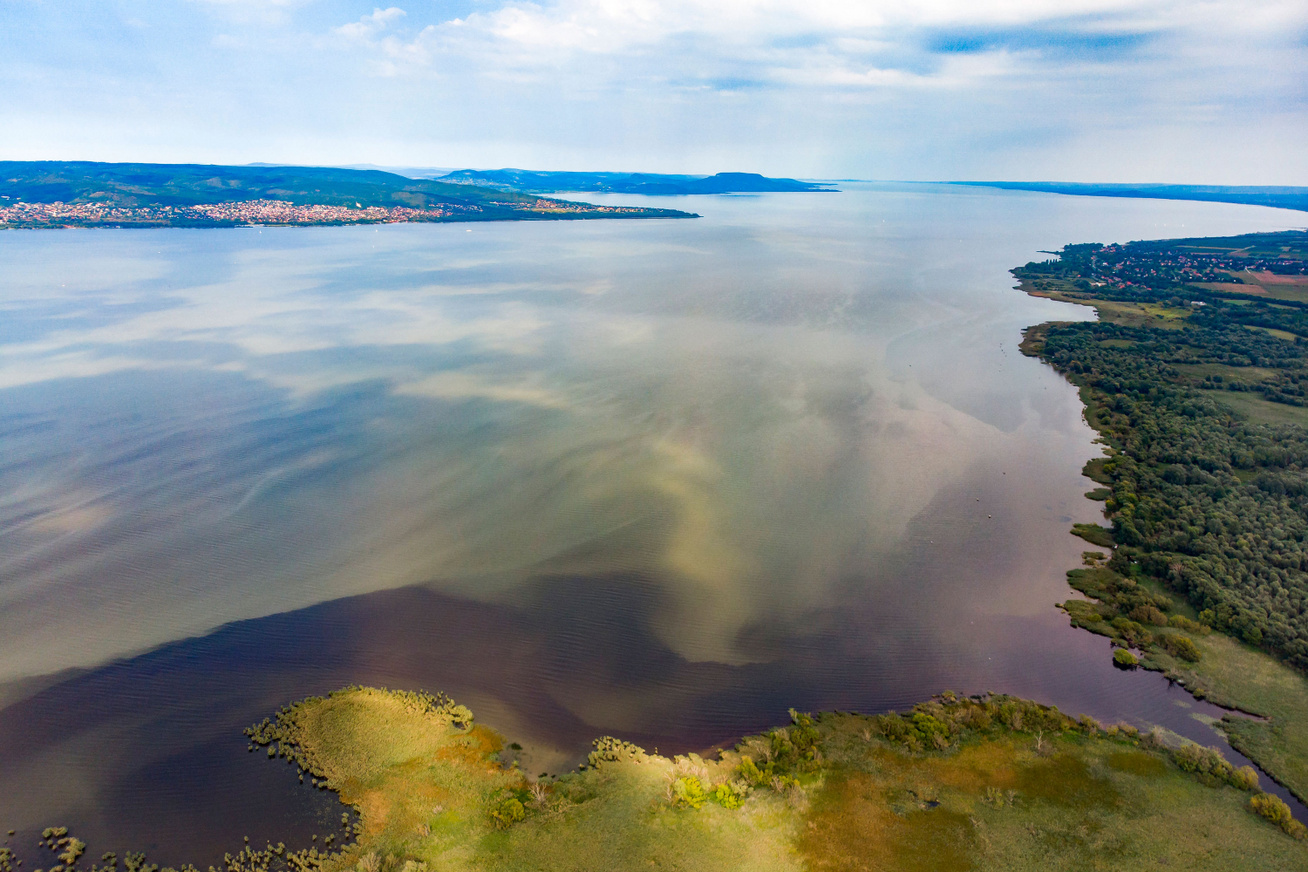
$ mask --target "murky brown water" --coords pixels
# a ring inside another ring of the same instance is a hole
[[[695,199],[698,221],[418,226],[297,230],[12,232],[0,235],[0,540],[0,826],[74,823],[96,850],[151,847],[162,861],[206,861],[251,839],[300,837],[338,813],[323,798],[314,805],[284,769],[246,754],[238,728],[293,698],[355,681],[445,689],[530,746],[541,769],[566,765],[593,735],[616,733],[667,749],[706,746],[776,721],[788,707],[877,710],[909,704],[943,688],[1016,692],[1105,718],[1157,722],[1214,741],[1195,714],[1214,713],[1157,677],[1114,671],[1102,640],[1070,630],[1054,606],[1084,545],[1065,531],[1097,515],[1078,470],[1095,451],[1074,392],[1050,370],[1016,352],[1022,326],[1087,312],[1013,292],[1007,269],[1067,242],[1243,232],[1292,226],[1295,213],[1215,204],[1101,200],[967,189],[861,185],[841,194]]]

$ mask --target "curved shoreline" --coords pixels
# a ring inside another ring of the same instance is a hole
[[[1285,710],[1308,712],[1308,684],[1294,667],[1229,635],[1197,619],[1189,602],[1177,609],[1156,578],[1135,571],[1133,550],[1118,551],[1121,545],[1111,530],[1093,525],[1079,525],[1072,531],[1096,546],[1110,549],[1109,554],[1086,552],[1083,567],[1068,572],[1070,585],[1090,600],[1070,600],[1060,605],[1074,627],[1111,638],[1113,645],[1138,651],[1141,668],[1161,673],[1192,696],[1232,712],[1215,725],[1233,749],[1249,758],[1271,779],[1298,800],[1301,816],[1308,796],[1308,782],[1282,767],[1302,763],[1303,746],[1283,737],[1281,726],[1302,721]],[[1158,329],[1157,319],[1176,318],[1176,332],[1191,312],[1167,313],[1145,296],[1137,303],[1123,302],[1117,295],[1104,299],[1093,289],[1104,285],[1074,271],[1033,270],[1032,264],[1012,270],[1021,290],[1031,295],[1093,307],[1100,317],[1096,324]],[[1120,457],[1135,463],[1116,442],[1110,423],[1113,394],[1103,392],[1075,370],[1057,364],[1045,351],[1048,334],[1068,325],[1064,322],[1046,322],[1026,328],[1020,348],[1024,354],[1040,359],[1078,389],[1086,420],[1107,448],[1106,457],[1089,460],[1083,473],[1101,486],[1086,497],[1106,501],[1104,518],[1114,518],[1116,481],[1104,468]],[[1246,674],[1274,673],[1263,682],[1277,691],[1251,697],[1248,683],[1228,674],[1237,660]],[[1122,588],[1141,603],[1131,617],[1152,612],[1164,630],[1126,620]],[[1205,291],[1181,285],[1179,292],[1201,297]],[[1131,492],[1129,499],[1149,499],[1149,492]],[[1146,244],[1161,253],[1168,241]],[[1221,242],[1245,241],[1244,236]]]

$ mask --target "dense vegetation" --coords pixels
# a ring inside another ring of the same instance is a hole
[[[1028,345],[1084,389],[1089,418],[1113,451],[1097,471],[1111,491],[1104,504],[1117,548],[1108,567],[1126,580],[1155,579],[1184,596],[1199,610],[1199,622],[1270,650],[1300,668],[1308,668],[1308,419],[1297,422],[1308,385],[1308,301],[1292,298],[1308,294],[1308,234],[1287,233],[1214,240],[1069,246],[1057,260],[1033,263],[1014,272],[1032,292],[1098,305],[1103,317],[1099,323],[1055,324],[1029,334]],[[1165,622],[1166,601],[1150,602],[1144,592],[1106,591],[1130,615],[1129,642],[1147,641],[1149,623]],[[1263,285],[1240,283],[1246,274],[1277,282],[1282,299],[1268,300],[1253,296]]]
[[[960,184],[1018,190],[1077,195],[1207,201],[1269,206],[1308,211],[1308,188],[1288,186],[1234,186],[1119,183],[1114,184],[1038,182],[957,182]]]
[[[357,687],[296,703],[248,731],[254,752],[262,748],[339,794],[360,815],[345,844],[293,853],[278,845],[228,856],[226,872],[437,872],[441,870],[694,870],[1043,869],[1298,869],[1308,862],[1301,826],[1276,796],[1259,792],[1255,770],[1233,768],[1219,753],[1162,733],[1141,734],[1129,726],[1107,727],[1014,697],[942,695],[901,714],[790,713],[790,722],[715,754],[664,757],[613,737],[600,738],[583,766],[558,776],[522,772],[521,749],[473,720],[472,714],[443,696]],[[60,872],[118,872],[112,856],[97,868],[77,865],[86,846],[58,827],[41,839]],[[132,853],[125,872],[160,872]],[[12,853],[0,855],[0,872],[14,872]]]
[[[21,202],[102,205],[128,208],[173,207],[267,200],[303,205],[426,209],[451,208],[461,220],[492,220],[543,217],[692,217],[681,211],[633,207],[607,208],[540,198],[509,191],[406,177],[384,171],[313,167],[228,166],[40,161],[0,161],[0,205]]]

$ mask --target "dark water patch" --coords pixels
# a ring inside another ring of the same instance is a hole
[[[291,700],[355,683],[444,690],[480,712],[500,710],[510,716],[510,737],[561,750],[565,766],[582,759],[592,738],[610,732],[667,753],[706,748],[783,721],[786,707],[873,712],[912,705],[933,689],[1014,691],[1108,720],[1158,723],[1206,744],[1225,744],[1192,713],[1221,714],[1155,675],[1114,672],[1102,640],[1049,621],[1012,623],[1012,638],[1023,640],[1026,658],[940,663],[929,657],[868,657],[834,644],[796,644],[790,657],[738,666],[686,662],[648,631],[648,613],[659,608],[654,586],[632,577],[538,579],[525,599],[512,605],[471,603],[419,587],[343,599],[291,613],[240,623],[66,680],[0,711],[0,819],[28,828],[58,822],[98,847],[147,848],[158,862],[212,862],[246,837],[303,845],[340,815],[333,798],[299,783],[291,766],[247,751],[241,729]],[[866,615],[854,610],[845,629],[851,634]]]

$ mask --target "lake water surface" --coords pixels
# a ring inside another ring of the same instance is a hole
[[[1071,629],[1053,604],[1070,595],[1063,576],[1087,546],[1066,530],[1099,517],[1080,467],[1098,452],[1074,391],[1051,370],[1017,351],[1023,326],[1092,313],[1017,293],[1007,270],[1066,243],[1240,233],[1302,225],[1299,213],[1221,204],[1097,199],[938,186],[848,184],[844,193],[685,198],[701,220],[563,222],[288,229],[4,232],[0,245],[0,828],[69,824],[98,850],[148,848],[157,861],[210,863],[242,838],[302,840],[340,815],[327,797],[301,787],[287,769],[246,754],[240,728],[293,698],[356,682],[443,689],[527,747],[533,769],[571,765],[592,737],[610,732],[670,751],[704,747],[777,722],[788,707],[872,711],[909,705],[943,689],[1013,692],[1109,720],[1159,723],[1213,745],[1201,718],[1218,713],[1155,676],[1114,671],[1105,640]]]

